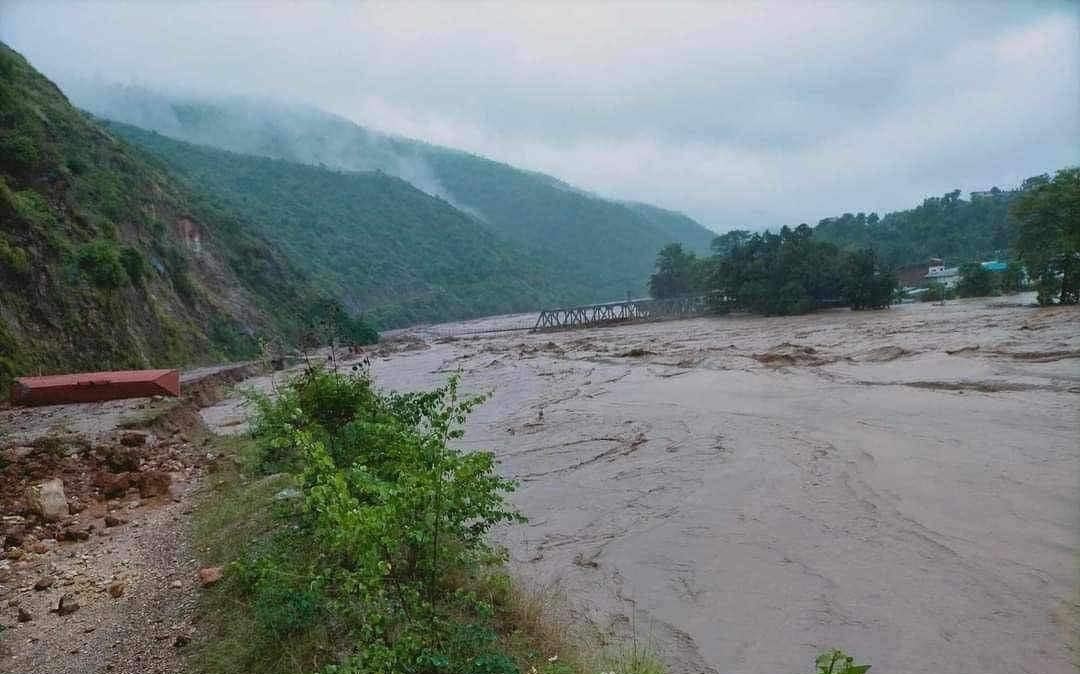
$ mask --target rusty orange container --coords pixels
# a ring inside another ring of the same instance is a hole
[[[179,371],[174,369],[161,369],[70,374],[35,377],[24,377],[16,379],[11,389],[11,403],[15,405],[46,405],[154,396],[159,395],[177,397],[180,392]]]

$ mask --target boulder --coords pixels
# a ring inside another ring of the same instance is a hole
[[[42,519],[48,522],[58,521],[70,515],[69,509],[63,486],[63,482],[59,479],[54,478],[29,487],[26,492],[26,502],[30,511],[36,514]]]
[[[114,581],[108,585],[108,593],[114,598],[118,598],[122,596],[124,592],[125,588],[125,584],[119,581]]]

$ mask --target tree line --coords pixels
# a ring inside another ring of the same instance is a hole
[[[813,228],[803,224],[793,229],[785,226],[778,233],[735,230],[717,237],[712,243],[713,255],[700,257],[676,244],[669,244],[658,253],[655,273],[648,280],[652,297],[662,298],[706,292],[714,294],[717,309],[736,309],[772,315],[803,314],[824,305],[846,305],[856,309],[883,308],[891,302],[897,288],[897,276],[882,268],[873,249],[846,251],[831,243],[815,240]]]
[[[674,243],[661,248],[648,286],[651,296],[661,298],[711,292],[719,309],[735,309],[773,315],[802,314],[821,306],[847,305],[854,309],[884,308],[897,296],[898,284],[893,267],[912,260],[896,250],[897,228],[879,231],[882,222],[894,223],[907,218],[909,226],[901,228],[907,238],[924,236],[924,241],[908,241],[910,250],[918,250],[926,259],[936,252],[930,239],[953,242],[971,228],[980,214],[993,213],[993,244],[1003,256],[1014,257],[1003,274],[988,271],[974,260],[961,265],[961,281],[956,292],[962,296],[983,296],[1019,288],[1026,273],[1037,289],[1039,304],[1075,304],[1080,298],[1080,167],[1060,170],[1053,178],[1045,175],[1028,178],[1016,193],[999,193],[967,202],[960,200],[958,191],[925,202],[922,207],[880,219],[874,214],[823,220],[815,229],[804,223],[794,228],[784,226],[778,233],[732,230],[713,239],[711,256],[699,256]],[[945,236],[939,231],[957,218],[968,224]],[[936,217],[936,226],[926,224]]]

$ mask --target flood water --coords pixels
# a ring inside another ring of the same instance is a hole
[[[421,339],[386,345],[372,367],[381,386],[404,389],[434,385],[460,369],[466,389],[495,394],[469,421],[466,444],[496,451],[502,472],[521,481],[513,500],[530,521],[502,532],[516,575],[561,590],[575,617],[604,635],[650,641],[675,673],[777,673],[809,670],[815,653],[839,646],[874,664],[874,672],[1061,673],[1076,671],[1080,516],[1080,309],[1037,309],[1021,305],[1027,297],[900,306],[880,313],[835,310],[797,318],[724,317],[542,334],[520,333],[462,339]]]

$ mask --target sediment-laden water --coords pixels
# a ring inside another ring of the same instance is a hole
[[[544,334],[515,333],[487,338],[433,339],[420,330],[374,357],[374,370],[381,385],[401,389],[430,386],[459,370],[467,389],[495,393],[470,421],[466,443],[496,451],[504,473],[521,481],[514,500],[531,522],[502,533],[518,575],[562,590],[572,610],[603,633],[652,641],[675,672],[801,672],[820,649],[836,645],[855,652],[882,672],[1051,673],[1075,672],[1080,527],[1080,309],[1033,309],[1012,301],[974,300],[861,313],[840,310],[793,318],[725,317]]]

